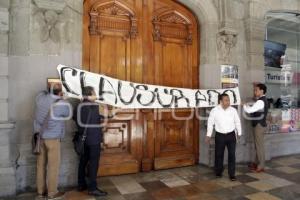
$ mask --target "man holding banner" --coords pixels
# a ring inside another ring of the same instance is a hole
[[[84,87],[82,93],[84,97],[84,101],[79,104],[77,114],[78,118],[77,119],[78,129],[81,135],[86,134],[86,138],[84,142],[84,151],[80,158],[78,170],[78,191],[83,191],[88,189],[88,194],[94,196],[106,196],[108,193],[97,188],[97,177],[99,165],[100,153],[101,150],[100,145],[103,140],[103,136],[101,124],[103,122],[104,116],[99,113],[99,104],[95,103],[96,97],[94,89],[91,87]],[[87,185],[86,178],[86,168],[88,168],[88,179],[89,181]]]
[[[249,167],[251,171],[258,173],[263,172],[264,172],[265,162],[264,137],[264,133],[265,135],[267,125],[266,120],[268,112],[268,104],[266,96],[267,89],[266,85],[260,83],[255,86],[254,94],[257,100],[252,106],[248,105],[247,104],[243,106],[244,111],[248,114],[251,114],[252,119],[251,119],[254,130],[253,134],[254,138],[254,142],[256,151],[256,158],[257,162],[255,163],[250,163]]]
[[[42,141],[41,142],[41,147],[40,154],[37,155],[37,174],[36,178],[37,182],[37,191],[38,195],[35,199],[45,199],[47,196],[47,199],[58,199],[63,197],[64,193],[58,191],[58,185],[59,173],[61,158],[61,139],[64,138],[65,132],[65,121],[69,116],[71,111],[70,106],[62,97],[63,95],[61,85],[57,83],[50,87],[48,92],[44,91],[38,94],[36,98],[36,103],[34,123],[34,133],[40,133]]]
[[[72,67],[62,65],[58,65],[57,70],[58,70],[65,94],[69,97],[81,99],[83,97],[82,88],[88,87],[92,87],[97,97],[95,102],[112,106],[124,109],[140,109],[189,108],[212,107],[219,104],[219,95],[221,95],[221,104],[213,109],[209,121],[209,127],[207,135],[207,142],[211,136],[214,124],[217,132],[216,141],[216,175],[221,177],[223,169],[223,159],[225,145],[230,152],[229,159],[229,173],[231,180],[235,180],[235,148],[236,142],[234,129],[237,129],[238,135],[241,135],[241,127],[240,120],[235,109],[229,105],[240,105],[240,94],[238,88],[216,89],[209,89],[205,90],[201,89],[179,88],[130,82],[113,78],[103,75],[93,73]]]
[[[229,177],[231,181],[236,181],[235,172],[235,157],[236,143],[237,139],[236,130],[238,137],[241,136],[241,123],[236,109],[230,106],[230,100],[227,94],[224,93],[220,95],[219,101],[220,99],[220,104],[211,110],[208,120],[207,130],[206,143],[210,143],[211,134],[212,136],[213,126],[214,126],[216,131],[215,140],[215,172],[217,177],[221,177],[224,169],[223,164],[225,147],[227,147],[228,153],[228,171]]]

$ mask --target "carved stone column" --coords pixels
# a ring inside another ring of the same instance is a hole
[[[247,48],[247,58],[248,68],[252,69],[252,71],[256,73],[251,76],[253,82],[256,81],[264,82],[264,43],[265,35],[266,21],[256,18],[249,18],[245,20],[245,24]]]
[[[250,0],[247,2],[246,13],[246,18],[244,22],[246,35],[247,53],[247,66],[250,70],[251,74],[249,74],[250,82],[264,82],[265,78],[264,77],[264,47],[265,32],[267,23],[265,16],[268,11],[272,9],[270,4],[267,4],[267,1]],[[276,4],[276,2],[273,3]]]
[[[29,15],[30,11],[30,0],[26,0],[22,1],[18,0],[13,0],[11,1],[10,10],[10,20],[11,18],[9,36],[11,41],[9,44],[10,48],[9,49],[9,54],[12,55],[28,55],[29,51],[29,35],[30,19]]]
[[[246,6],[246,17],[244,21],[246,44],[247,73],[247,84],[244,88],[244,90],[248,91],[244,97],[245,98],[252,98],[253,93],[252,92],[253,88],[252,83],[255,82],[264,82],[265,78],[264,65],[264,56],[263,58],[264,50],[264,42],[266,22],[264,20],[264,16],[268,9],[265,4],[267,1],[249,0]],[[255,150],[253,140],[252,127],[249,123],[249,121],[244,120],[246,129],[248,134],[245,134],[245,140],[248,151],[245,156],[251,161],[253,161],[255,157]]]
[[[9,90],[8,83],[8,47],[9,15],[9,8],[7,3],[7,7],[0,7],[0,92],[1,90],[0,97],[0,178],[0,196],[14,195],[16,192],[16,188],[15,169],[14,165],[12,161],[11,150],[11,145],[10,141],[12,132],[14,125],[13,123],[9,122],[8,111],[8,94]]]
[[[231,0],[219,0],[218,2],[219,18],[220,22],[219,23],[219,30],[217,36],[217,46],[218,50],[219,60],[222,64],[231,64],[232,50],[236,45],[237,43],[237,38],[238,32],[237,34],[236,28],[232,19],[231,12],[233,8],[231,5]]]

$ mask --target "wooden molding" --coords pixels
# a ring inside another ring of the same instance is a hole
[[[115,32],[116,31],[122,33],[127,37],[132,38],[136,38],[138,31],[136,14],[129,7],[122,3],[118,1],[114,1],[110,0],[111,1],[99,2],[92,5],[89,13],[90,15],[90,24],[89,29],[90,35],[101,35],[105,31],[111,31]]]
[[[155,13],[152,21],[153,25],[153,37],[154,41],[162,41],[163,38],[170,38],[177,39],[185,41],[186,44],[192,44],[193,36],[191,25],[191,21],[189,19],[179,12],[175,10],[162,10],[164,11],[159,11]]]

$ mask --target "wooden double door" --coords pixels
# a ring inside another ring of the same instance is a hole
[[[142,83],[169,86],[173,87],[198,88],[199,43],[198,36],[199,28],[196,18],[187,8],[175,1],[169,0],[84,0],[83,38],[83,65],[86,70],[96,73],[100,73],[123,80]],[[196,164],[199,156],[199,133],[198,122],[195,116],[195,110],[188,110],[184,109],[174,110],[165,109],[157,110],[145,109],[143,110],[122,110],[114,119],[110,120],[104,131],[104,139],[100,161],[99,175],[113,175],[184,166]]]

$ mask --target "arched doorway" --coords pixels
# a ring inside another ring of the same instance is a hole
[[[136,82],[178,87],[199,88],[199,75],[198,71],[199,61],[199,28],[196,18],[191,11],[175,1],[169,0],[86,0],[84,4],[83,43],[83,65],[86,70],[97,73],[101,73],[116,78]],[[99,171],[100,175],[113,175],[127,173],[192,165],[198,162],[199,152],[199,124],[195,117],[187,118],[183,117],[193,116],[194,112],[190,110],[177,110],[173,112],[169,110],[164,110],[160,113],[152,110],[140,110],[136,112],[125,110],[118,116],[133,116],[133,118],[125,120],[111,120],[105,130]],[[182,119],[174,119],[174,113]]]

